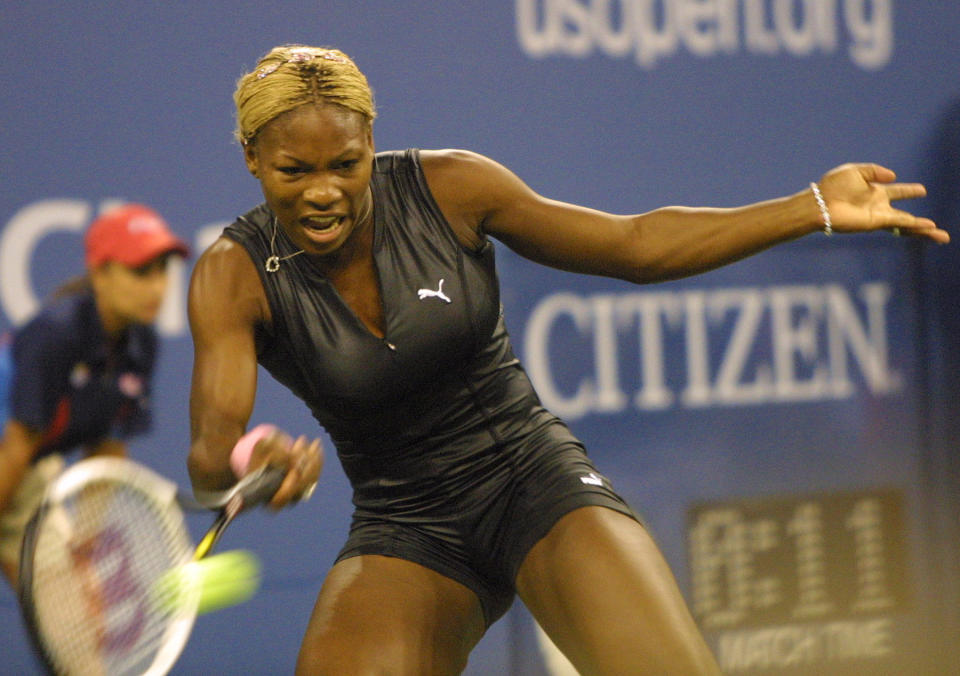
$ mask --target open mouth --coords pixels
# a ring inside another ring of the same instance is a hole
[[[346,220],[346,216],[332,217],[310,217],[301,219],[301,223],[307,230],[318,233],[323,233],[328,232],[338,227]]]

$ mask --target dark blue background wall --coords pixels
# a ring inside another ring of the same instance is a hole
[[[960,146],[960,4],[875,0],[465,0],[459,3],[296,0],[272,5],[252,2],[6,3],[0,45],[0,140],[0,330],[20,324],[59,280],[81,270],[81,232],[98,210],[115,199],[147,202],[198,248],[261,198],[232,139],[232,85],[268,48],[287,41],[336,46],[353,56],[375,88],[380,115],[374,131],[378,149],[464,147],[494,156],[547,196],[629,214],[668,204],[730,206],[797,191],[839,162],[872,160],[895,168],[903,179],[928,181],[932,196],[908,207],[953,228],[959,221],[957,150]],[[957,410],[957,245],[935,247],[880,236],[810,237],[699,278],[645,288],[540,269],[499,247],[507,325],[547,404],[567,417],[605,473],[647,518],[729,674],[947,673],[958,663]],[[349,490],[335,460],[313,501],[279,515],[253,514],[229,534],[225,546],[250,546],[262,554],[268,571],[263,591],[247,605],[201,617],[177,673],[290,673],[316,591],[347,529]],[[162,318],[163,352],[156,397],[157,429],[133,449],[140,460],[186,485],[187,407],[191,350],[183,306],[188,261]],[[481,642],[467,673],[562,674],[519,603]],[[34,670],[11,591],[0,589],[0,673],[29,673]],[[317,431],[303,405],[264,375],[254,421],[273,421],[296,433]]]

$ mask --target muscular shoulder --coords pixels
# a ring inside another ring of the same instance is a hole
[[[472,151],[461,149],[444,149],[440,150],[420,150],[421,165],[432,190],[441,190],[445,191],[456,190],[462,197],[469,197],[482,193],[484,187],[503,179],[505,175],[509,175],[509,171],[491,158]]]
[[[462,240],[462,229],[469,231],[475,239],[481,236],[485,220],[503,204],[517,198],[527,187],[508,169],[493,159],[472,151],[459,149],[423,150],[420,155],[425,178],[436,201]]]
[[[439,169],[456,170],[460,168],[478,167],[484,164],[494,162],[490,158],[470,150],[453,148],[445,149],[424,149],[419,151],[420,160],[425,169],[429,166],[433,170]]]
[[[199,258],[192,273],[189,294],[189,307],[191,324],[195,326],[207,323],[211,316],[226,317],[250,326],[256,323],[269,321],[269,308],[258,273],[249,255],[242,245],[226,236],[220,236]]]

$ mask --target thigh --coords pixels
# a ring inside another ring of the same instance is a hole
[[[376,555],[360,555],[341,560],[334,566],[324,582],[311,617],[298,658],[297,673],[305,675],[362,674],[408,674],[412,676],[459,674],[465,667],[469,653],[484,634],[485,625],[478,597],[463,585],[427,568],[403,559]]]
[[[529,551],[517,575],[517,593],[549,636],[582,674],[676,674],[680,675],[719,674],[719,670],[690,613],[668,565],[647,530],[632,518],[605,507],[587,506],[568,513]]]

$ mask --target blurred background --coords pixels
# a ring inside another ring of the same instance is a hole
[[[354,58],[374,88],[380,114],[374,130],[377,149],[464,147],[506,164],[543,195],[610,211],[633,214],[669,204],[731,206],[797,192],[838,163],[876,161],[928,186],[929,197],[903,206],[955,233],[960,221],[960,52],[960,4],[870,0],[463,0],[456,2],[345,0],[69,3],[4,3],[0,45],[0,332],[20,325],[64,278],[82,272],[82,231],[103,207],[127,200],[150,204],[199,252],[228,223],[263,199],[233,140],[233,83],[273,46],[293,42],[339,47]],[[569,421],[601,469],[650,524],[726,674],[955,674],[960,660],[959,416],[960,380],[959,243],[940,247],[879,234],[855,237],[813,235],[701,277],[646,288],[537,267],[497,245],[507,327],[546,405]],[[245,605],[201,617],[175,673],[290,674],[316,593],[346,534],[351,506],[347,483],[332,453],[315,499],[281,514],[252,513],[227,534],[222,547],[252,547],[265,561],[265,587]],[[191,354],[184,299],[192,260],[181,267],[160,323],[163,340],[155,396],[156,430],[132,445],[135,457],[185,486]],[[518,602],[479,644],[465,673],[558,676],[571,673]],[[36,674],[12,591],[0,589],[0,674]],[[254,422],[271,421],[295,433],[318,433],[305,406],[263,373]]]

